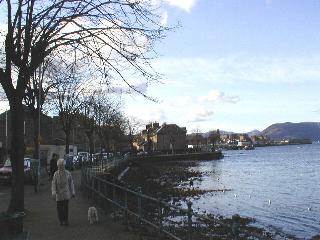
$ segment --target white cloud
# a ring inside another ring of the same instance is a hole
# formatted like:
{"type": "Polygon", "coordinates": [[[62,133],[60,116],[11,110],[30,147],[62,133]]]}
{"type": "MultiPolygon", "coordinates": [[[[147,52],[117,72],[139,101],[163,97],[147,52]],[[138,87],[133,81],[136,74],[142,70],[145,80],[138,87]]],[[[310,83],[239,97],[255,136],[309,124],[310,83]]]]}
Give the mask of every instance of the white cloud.
{"type": "Polygon", "coordinates": [[[220,91],[216,89],[209,91],[208,95],[200,97],[199,96],[199,101],[202,102],[216,102],[231,103],[235,103],[239,101],[239,97],[235,96],[229,96],[225,95],[225,93],[220,91]]]}
{"type": "Polygon", "coordinates": [[[156,121],[162,123],[167,121],[167,117],[163,107],[162,107],[159,105],[155,106],[154,104],[147,104],[147,102],[146,101],[145,105],[140,105],[134,109],[131,104],[129,109],[127,106],[126,111],[126,113],[127,115],[135,117],[139,119],[143,119],[146,122],[152,122],[156,121]]]}
{"type": "Polygon", "coordinates": [[[265,0],[265,5],[269,7],[270,6],[272,5],[272,0],[265,0]]]}
{"type": "Polygon", "coordinates": [[[130,88],[128,85],[121,84],[112,86],[105,86],[108,88],[107,91],[112,93],[129,94],[134,94],[132,95],[141,94],[146,94],[147,92],[148,85],[146,83],[142,83],[143,82],[139,83],[132,83],[130,88]]]}
{"type": "Polygon", "coordinates": [[[174,99],[170,100],[168,100],[164,103],[166,104],[172,108],[176,109],[178,108],[182,109],[181,108],[187,107],[185,106],[190,106],[190,103],[191,105],[193,101],[191,97],[189,96],[175,96],[174,99]]]}
{"type": "Polygon", "coordinates": [[[196,3],[199,0],[163,0],[166,2],[170,5],[178,7],[186,11],[186,12],[190,12],[192,8],[196,3]]]}
{"type": "Polygon", "coordinates": [[[163,17],[161,19],[161,23],[160,21],[161,26],[166,26],[168,22],[168,12],[166,11],[164,12],[163,13],[161,17],[163,17]]]}
{"type": "Polygon", "coordinates": [[[187,120],[191,122],[199,122],[208,121],[210,118],[214,113],[215,112],[211,109],[206,109],[202,107],[197,107],[199,108],[192,109],[188,114],[187,120]]]}
{"type": "Polygon", "coordinates": [[[298,56],[294,57],[284,57],[280,58],[274,57],[256,57],[244,55],[236,55],[220,58],[166,58],[160,59],[155,65],[160,71],[165,73],[167,79],[174,79],[175,82],[186,84],[191,82],[200,81],[223,83],[255,82],[264,83],[286,83],[307,82],[318,81],[320,78],[320,56],[308,56],[302,57],[298,56]]]}
{"type": "Polygon", "coordinates": [[[4,100],[0,100],[0,114],[5,111],[10,109],[9,103],[8,102],[4,100]]]}

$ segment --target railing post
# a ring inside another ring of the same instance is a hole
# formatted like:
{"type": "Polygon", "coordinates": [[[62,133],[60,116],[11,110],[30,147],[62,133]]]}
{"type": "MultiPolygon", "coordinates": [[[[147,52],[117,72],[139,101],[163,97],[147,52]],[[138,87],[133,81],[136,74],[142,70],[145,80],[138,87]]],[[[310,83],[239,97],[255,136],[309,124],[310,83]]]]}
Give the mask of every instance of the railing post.
{"type": "Polygon", "coordinates": [[[115,182],[115,178],[113,175],[113,179],[112,184],[113,182],[112,189],[112,202],[113,200],[112,207],[114,217],[114,221],[116,221],[116,207],[114,203],[116,199],[115,182]]]}
{"type": "Polygon", "coordinates": [[[89,188],[88,173],[88,169],[86,168],[84,169],[85,173],[85,192],[88,198],[89,198],[89,191],[88,186],[89,188]]]}
{"type": "Polygon", "coordinates": [[[102,206],[102,198],[100,194],[101,194],[101,182],[99,178],[97,178],[98,186],[98,190],[97,190],[99,194],[98,195],[98,200],[100,201],[98,201],[100,206],[102,206]]]}
{"type": "Polygon", "coordinates": [[[101,155],[101,171],[102,171],[104,166],[104,162],[103,155],[101,155]]]}
{"type": "Polygon", "coordinates": [[[158,208],[159,224],[159,239],[161,240],[162,238],[163,223],[162,220],[162,209],[161,200],[162,199],[158,198],[158,208]]]}
{"type": "Polygon", "coordinates": [[[128,194],[126,189],[124,189],[124,204],[125,210],[124,214],[125,220],[124,218],[125,222],[126,230],[127,232],[129,228],[128,225],[128,194]]]}
{"type": "Polygon", "coordinates": [[[80,187],[82,191],[83,189],[83,180],[84,176],[83,169],[80,169],[81,173],[81,180],[80,187]]]}
{"type": "Polygon", "coordinates": [[[94,177],[92,177],[91,180],[91,197],[93,201],[94,199],[94,177]]]}
{"type": "Polygon", "coordinates": [[[142,196],[142,191],[141,187],[138,187],[138,211],[139,219],[138,217],[139,231],[139,238],[142,239],[142,199],[141,194],[142,196]]]}
{"type": "Polygon", "coordinates": [[[88,168],[87,171],[87,191],[88,199],[90,198],[91,194],[92,179],[91,174],[91,172],[88,168]]]}
{"type": "Polygon", "coordinates": [[[108,200],[105,199],[108,198],[107,185],[107,184],[105,181],[103,184],[103,197],[104,195],[103,204],[103,208],[105,213],[107,212],[108,206],[108,202],[109,204],[108,200]]]}
{"type": "Polygon", "coordinates": [[[188,218],[188,234],[187,239],[190,240],[192,239],[192,214],[193,210],[192,209],[192,204],[190,200],[187,204],[188,208],[188,214],[187,212],[188,218]]]}
{"type": "Polygon", "coordinates": [[[214,240],[213,235],[214,234],[210,233],[210,240],[214,240]]]}

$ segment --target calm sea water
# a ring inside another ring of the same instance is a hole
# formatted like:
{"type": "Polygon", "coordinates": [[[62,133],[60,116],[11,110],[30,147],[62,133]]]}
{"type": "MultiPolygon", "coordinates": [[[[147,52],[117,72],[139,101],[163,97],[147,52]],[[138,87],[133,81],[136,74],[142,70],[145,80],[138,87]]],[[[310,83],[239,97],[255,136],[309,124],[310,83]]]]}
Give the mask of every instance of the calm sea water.
{"type": "Polygon", "coordinates": [[[231,191],[209,193],[194,201],[194,207],[202,211],[217,213],[226,216],[230,216],[237,213],[243,216],[253,217],[257,220],[256,225],[280,230],[286,233],[291,234],[299,238],[306,239],[320,233],[320,144],[313,144],[311,145],[301,145],[257,148],[249,151],[228,151],[224,152],[225,157],[221,160],[201,163],[197,170],[204,172],[203,181],[195,183],[202,189],[231,189],[231,191]]]}

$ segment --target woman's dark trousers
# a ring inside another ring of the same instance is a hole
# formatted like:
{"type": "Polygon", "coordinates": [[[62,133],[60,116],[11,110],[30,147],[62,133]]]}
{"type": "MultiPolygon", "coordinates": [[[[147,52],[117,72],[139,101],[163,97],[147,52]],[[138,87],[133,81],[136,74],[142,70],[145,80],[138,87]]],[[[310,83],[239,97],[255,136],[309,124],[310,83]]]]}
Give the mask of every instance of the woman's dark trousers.
{"type": "Polygon", "coordinates": [[[68,200],[64,200],[60,201],[57,201],[57,207],[58,217],[61,225],[62,224],[68,224],[68,200]]]}

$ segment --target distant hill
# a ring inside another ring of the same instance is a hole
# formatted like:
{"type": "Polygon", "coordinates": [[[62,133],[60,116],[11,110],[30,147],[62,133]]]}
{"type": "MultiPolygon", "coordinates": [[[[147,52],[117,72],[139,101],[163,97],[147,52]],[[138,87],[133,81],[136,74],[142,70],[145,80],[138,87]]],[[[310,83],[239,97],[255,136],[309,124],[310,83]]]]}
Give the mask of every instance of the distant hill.
{"type": "Polygon", "coordinates": [[[249,137],[254,136],[258,136],[263,134],[258,130],[254,129],[256,130],[251,131],[247,133],[249,137]]]}
{"type": "MultiPolygon", "coordinates": [[[[234,132],[229,131],[219,130],[220,134],[229,134],[227,135],[231,134],[234,134],[234,132]]],[[[205,136],[205,138],[209,137],[212,132],[213,131],[208,131],[210,132],[201,133],[204,138],[205,136]]]]}
{"type": "MultiPolygon", "coordinates": [[[[261,135],[268,136],[268,138],[272,140],[293,139],[309,139],[313,141],[317,141],[320,140],[320,122],[306,122],[296,123],[286,122],[284,123],[279,123],[273,124],[268,127],[264,130],[262,132],[258,130],[254,130],[247,133],[250,137],[254,135],[261,135]]],[[[235,132],[220,130],[220,134],[232,134],[235,132]]],[[[210,131],[202,134],[203,137],[207,137],[210,135],[210,131]]]]}
{"type": "Polygon", "coordinates": [[[307,138],[313,141],[317,141],[320,140],[320,123],[318,122],[307,122],[295,123],[288,122],[284,123],[280,123],[274,124],[262,131],[262,134],[268,136],[269,138],[273,140],[290,139],[297,139],[295,138],[303,139],[307,138]]]}

